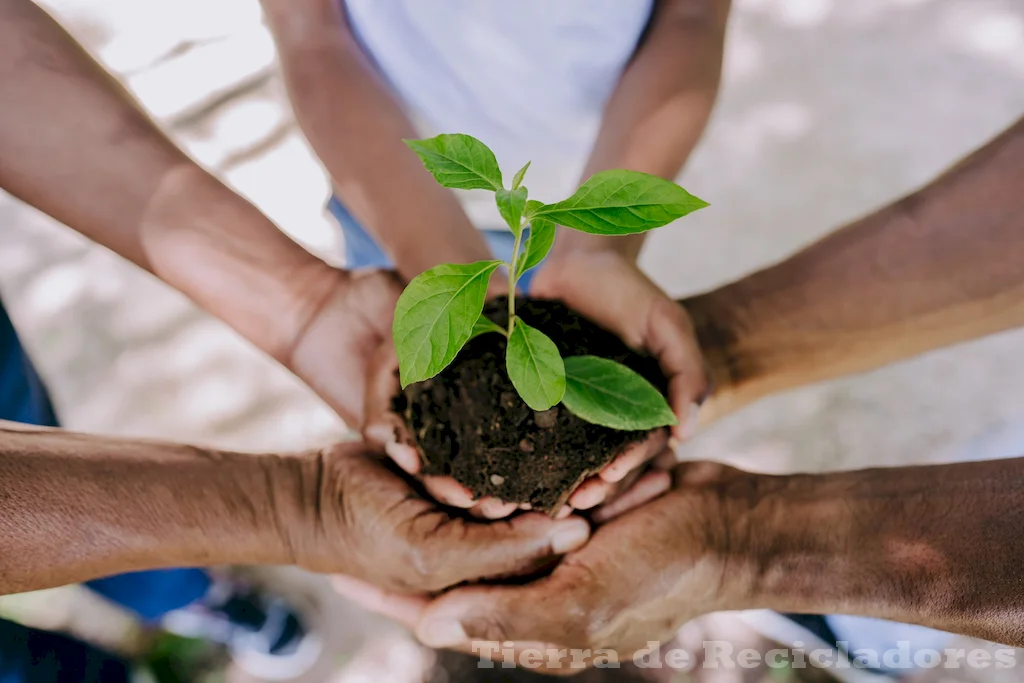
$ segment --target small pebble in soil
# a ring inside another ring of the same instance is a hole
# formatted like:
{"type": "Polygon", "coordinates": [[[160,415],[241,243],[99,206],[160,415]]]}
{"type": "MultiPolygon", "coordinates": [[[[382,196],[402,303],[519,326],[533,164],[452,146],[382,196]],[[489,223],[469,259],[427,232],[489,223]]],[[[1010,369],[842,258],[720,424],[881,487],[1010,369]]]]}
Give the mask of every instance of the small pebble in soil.
{"type": "Polygon", "coordinates": [[[556,425],[558,417],[559,409],[555,407],[546,411],[540,412],[534,412],[535,423],[539,428],[546,429],[552,428],[556,425]]]}
{"type": "Polygon", "coordinates": [[[519,444],[519,448],[522,452],[529,453],[533,452],[535,449],[533,442],[527,438],[523,438],[519,444]]]}
{"type": "Polygon", "coordinates": [[[504,482],[505,478],[500,475],[494,473],[490,478],[491,483],[496,486],[501,486],[504,482]]]}

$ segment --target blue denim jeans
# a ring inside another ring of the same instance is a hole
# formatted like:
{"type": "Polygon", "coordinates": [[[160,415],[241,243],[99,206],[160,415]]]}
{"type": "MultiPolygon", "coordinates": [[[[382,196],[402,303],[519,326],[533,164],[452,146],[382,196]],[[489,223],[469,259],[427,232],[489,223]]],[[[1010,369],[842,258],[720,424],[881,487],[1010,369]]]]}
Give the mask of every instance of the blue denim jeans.
{"type": "MultiPolygon", "coordinates": [[[[120,669],[116,659],[87,645],[66,637],[26,628],[0,620],[0,683],[28,683],[116,681],[120,669]]],[[[90,589],[133,612],[146,621],[155,620],[173,610],[186,606],[206,594],[212,581],[205,571],[198,569],[171,569],[135,573],[105,578],[86,584],[90,589]]],[[[57,427],[59,423],[45,387],[24,350],[5,310],[0,301],[0,419],[44,426],[57,427]]]]}
{"type": "Polygon", "coordinates": [[[67,636],[29,628],[0,619],[0,683],[129,683],[129,665],[123,660],[104,651],[67,636]]]}

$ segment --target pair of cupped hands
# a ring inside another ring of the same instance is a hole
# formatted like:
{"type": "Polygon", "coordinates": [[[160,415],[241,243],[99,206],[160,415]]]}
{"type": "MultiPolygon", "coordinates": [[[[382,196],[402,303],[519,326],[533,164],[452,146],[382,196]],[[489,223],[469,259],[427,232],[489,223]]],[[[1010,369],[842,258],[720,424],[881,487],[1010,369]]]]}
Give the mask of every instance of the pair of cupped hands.
{"type": "Polygon", "coordinates": [[[391,333],[392,313],[402,287],[393,273],[331,271],[338,282],[321,301],[312,302],[284,361],[351,424],[361,424],[364,442],[340,444],[322,453],[316,499],[307,506],[316,517],[290,539],[298,565],[333,575],[336,590],[361,605],[407,624],[426,645],[471,650],[473,640],[512,641],[516,653],[523,648],[612,648],[626,656],[652,640],[666,639],[687,619],[721,607],[720,580],[713,529],[721,527],[721,497],[714,493],[716,483],[737,473],[712,466],[678,466],[672,447],[695,431],[698,406],[710,390],[704,362],[687,312],[640,272],[634,263],[612,251],[578,253],[541,266],[533,280],[531,296],[560,300],[630,344],[657,357],[669,381],[669,399],[680,424],[631,447],[575,491],[556,518],[494,499],[477,500],[454,479],[420,476],[420,454],[389,407],[398,387],[391,333]]]}

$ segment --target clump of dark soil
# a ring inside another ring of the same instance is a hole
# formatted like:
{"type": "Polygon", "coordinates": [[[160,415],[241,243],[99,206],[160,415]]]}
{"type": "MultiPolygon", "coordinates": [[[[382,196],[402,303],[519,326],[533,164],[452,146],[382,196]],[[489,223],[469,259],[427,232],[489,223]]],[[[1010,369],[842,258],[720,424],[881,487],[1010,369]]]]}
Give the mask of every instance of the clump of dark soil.
{"type": "MultiPolygon", "coordinates": [[[[405,419],[425,456],[425,474],[452,476],[478,496],[494,496],[509,502],[528,502],[536,509],[555,511],[582,481],[611,461],[629,445],[644,439],[648,431],[619,431],[585,422],[560,405],[544,412],[535,412],[519,398],[505,370],[505,338],[497,334],[484,334],[469,342],[451,365],[434,378],[407,387],[394,401],[394,410],[405,419]]],[[[655,358],[633,352],[621,340],[557,302],[517,298],[516,313],[526,322],[551,337],[563,356],[592,355],[613,359],[637,371],[663,392],[668,386],[655,358]]],[[[507,324],[507,301],[504,297],[488,302],[483,313],[502,327],[507,324]]]]}

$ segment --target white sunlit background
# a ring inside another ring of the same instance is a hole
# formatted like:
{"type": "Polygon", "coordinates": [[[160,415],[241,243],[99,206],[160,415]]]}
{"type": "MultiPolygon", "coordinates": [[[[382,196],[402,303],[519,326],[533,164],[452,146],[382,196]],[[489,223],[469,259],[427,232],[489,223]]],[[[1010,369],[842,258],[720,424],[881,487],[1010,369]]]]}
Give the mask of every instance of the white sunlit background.
{"type": "MultiPolygon", "coordinates": [[[[673,296],[695,293],[773,262],[840,225],[914,188],[1018,118],[1024,111],[1024,2],[1014,0],[734,0],[723,91],[712,123],[682,182],[713,205],[677,226],[652,234],[642,264],[673,296]]],[[[303,448],[343,435],[346,428],[307,390],[229,331],[153,278],[0,192],[0,288],[9,309],[53,393],[67,427],[110,434],[185,439],[241,449],[303,448]]],[[[328,259],[339,260],[341,236],[323,209],[330,185],[292,118],[276,68],[274,48],[256,0],[46,0],[43,4],[122,81],[175,140],[307,247],[328,259]]],[[[773,398],[731,417],[686,446],[693,458],[723,459],[759,470],[784,471],[927,462],[953,458],[1024,455],[1024,331],[957,347],[885,370],[773,398]]],[[[317,598],[331,643],[328,656],[310,681],[400,683],[421,681],[425,654],[399,631],[340,602],[317,580],[284,571],[271,576],[317,598]]],[[[138,631],[127,618],[77,588],[0,599],[0,614],[65,630],[128,652],[140,647],[138,631]]],[[[996,681],[997,671],[944,671],[931,681],[996,681]]],[[[1007,681],[1024,681],[1024,668],[1005,674],[1007,681]]]]}

